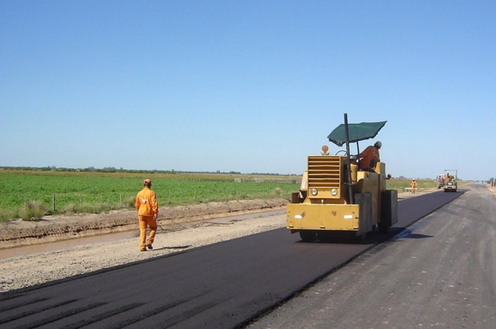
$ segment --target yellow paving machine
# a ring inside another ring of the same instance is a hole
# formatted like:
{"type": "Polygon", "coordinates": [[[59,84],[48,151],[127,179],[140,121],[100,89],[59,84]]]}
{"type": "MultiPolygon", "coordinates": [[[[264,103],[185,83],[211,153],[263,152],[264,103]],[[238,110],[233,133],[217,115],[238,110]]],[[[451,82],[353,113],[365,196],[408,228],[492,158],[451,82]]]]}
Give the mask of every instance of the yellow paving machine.
{"type": "Polygon", "coordinates": [[[357,236],[364,238],[367,233],[377,229],[385,233],[393,224],[397,223],[397,190],[386,190],[386,164],[378,161],[374,169],[361,170],[358,165],[359,141],[375,137],[387,121],[375,122],[365,122],[354,124],[348,124],[347,114],[344,114],[344,122],[331,132],[328,139],[338,146],[346,145],[346,150],[339,151],[334,155],[329,154],[327,146],[323,146],[321,154],[308,156],[307,168],[302,177],[300,192],[293,193],[291,203],[287,205],[287,228],[293,233],[299,232],[303,241],[309,241],[320,240],[343,233],[352,233],[357,236]],[[350,155],[350,146],[351,142],[356,142],[357,150],[357,155],[350,155]]]}

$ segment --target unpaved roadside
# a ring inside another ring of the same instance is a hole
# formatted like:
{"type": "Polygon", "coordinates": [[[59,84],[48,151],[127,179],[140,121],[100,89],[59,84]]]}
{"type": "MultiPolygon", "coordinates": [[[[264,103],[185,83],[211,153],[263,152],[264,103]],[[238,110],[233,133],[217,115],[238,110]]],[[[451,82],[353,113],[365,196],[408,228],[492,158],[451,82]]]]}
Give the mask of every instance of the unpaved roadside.
{"type": "MultiPolygon", "coordinates": [[[[248,211],[240,211],[203,215],[197,213],[191,217],[196,220],[192,223],[184,219],[171,220],[166,224],[167,220],[162,220],[162,228],[158,231],[153,251],[139,252],[138,247],[138,241],[136,237],[110,242],[95,243],[59,250],[9,258],[0,260],[0,292],[4,292],[31,286],[129,263],[148,259],[232,239],[278,228],[285,227],[285,214],[265,216],[261,213],[255,213],[245,220],[222,219],[227,214],[242,214],[248,211]]],[[[399,193],[399,200],[431,192],[433,191],[423,191],[415,194],[409,193],[399,193]]],[[[284,209],[284,207],[264,207],[264,209],[284,209]]],[[[133,223],[134,229],[137,230],[137,224],[133,223]]]]}
{"type": "MultiPolygon", "coordinates": [[[[90,236],[133,230],[137,226],[136,211],[132,210],[119,210],[100,214],[84,214],[68,215],[46,216],[40,220],[32,221],[15,220],[0,224],[0,248],[9,248],[90,236]]],[[[283,199],[273,199],[269,200],[245,200],[222,202],[216,202],[186,206],[168,207],[160,207],[158,221],[161,226],[168,230],[174,231],[182,229],[195,223],[199,223],[212,218],[229,216],[284,207],[288,201],[283,199]]]]}

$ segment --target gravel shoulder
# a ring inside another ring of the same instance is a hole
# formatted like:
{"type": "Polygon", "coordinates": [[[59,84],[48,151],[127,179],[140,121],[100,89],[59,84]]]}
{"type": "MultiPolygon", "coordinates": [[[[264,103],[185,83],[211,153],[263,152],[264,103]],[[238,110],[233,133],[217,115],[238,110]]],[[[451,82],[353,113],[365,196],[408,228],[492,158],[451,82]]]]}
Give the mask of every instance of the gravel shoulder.
{"type": "MultiPolygon", "coordinates": [[[[0,260],[0,293],[32,286],[130,263],[150,259],[236,238],[284,227],[286,219],[284,214],[276,215],[263,213],[270,210],[283,210],[287,202],[283,200],[261,201],[246,201],[244,207],[241,202],[203,205],[201,209],[184,207],[180,209],[171,209],[169,214],[161,208],[159,220],[160,227],[157,233],[153,251],[140,252],[138,246],[138,228],[134,211],[116,212],[110,214],[69,216],[45,219],[41,222],[17,222],[12,225],[25,225],[23,228],[16,226],[21,233],[17,239],[13,237],[16,231],[10,226],[7,231],[5,224],[2,228],[4,238],[8,230],[9,239],[0,240],[0,247],[55,241],[72,237],[78,237],[134,229],[137,236],[111,242],[94,243],[58,250],[8,258],[0,260]],[[45,232],[40,235],[29,237],[32,232],[45,232]],[[232,215],[245,215],[242,220],[236,219],[232,215]],[[176,214],[176,218],[168,217],[176,214]]],[[[399,200],[432,192],[433,191],[423,191],[418,193],[399,193],[399,200]]]]}

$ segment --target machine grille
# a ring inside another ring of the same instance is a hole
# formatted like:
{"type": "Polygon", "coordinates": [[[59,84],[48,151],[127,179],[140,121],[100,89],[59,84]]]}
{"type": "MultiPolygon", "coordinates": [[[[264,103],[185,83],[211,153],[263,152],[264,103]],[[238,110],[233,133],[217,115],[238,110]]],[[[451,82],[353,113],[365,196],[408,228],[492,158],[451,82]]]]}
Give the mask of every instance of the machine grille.
{"type": "Polygon", "coordinates": [[[341,157],[337,156],[308,156],[308,186],[311,188],[339,188],[341,179],[341,157]]]}

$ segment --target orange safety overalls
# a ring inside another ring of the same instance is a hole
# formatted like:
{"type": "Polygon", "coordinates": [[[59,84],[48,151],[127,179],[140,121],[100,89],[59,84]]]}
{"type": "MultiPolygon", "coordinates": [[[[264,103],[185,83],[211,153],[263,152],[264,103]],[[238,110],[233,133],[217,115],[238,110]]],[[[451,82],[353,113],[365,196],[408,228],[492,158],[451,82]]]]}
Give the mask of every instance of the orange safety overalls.
{"type": "Polygon", "coordinates": [[[140,250],[146,250],[146,245],[150,245],[154,242],[154,238],[156,234],[157,227],[157,223],[156,218],[158,214],[158,204],[155,192],[146,186],[137,194],[135,205],[138,215],[140,234],[140,250]],[[146,235],[147,227],[150,227],[150,232],[147,240],[146,235]]]}
{"type": "Polygon", "coordinates": [[[414,193],[415,193],[417,185],[416,181],[412,181],[411,184],[411,192],[414,193]]]}

